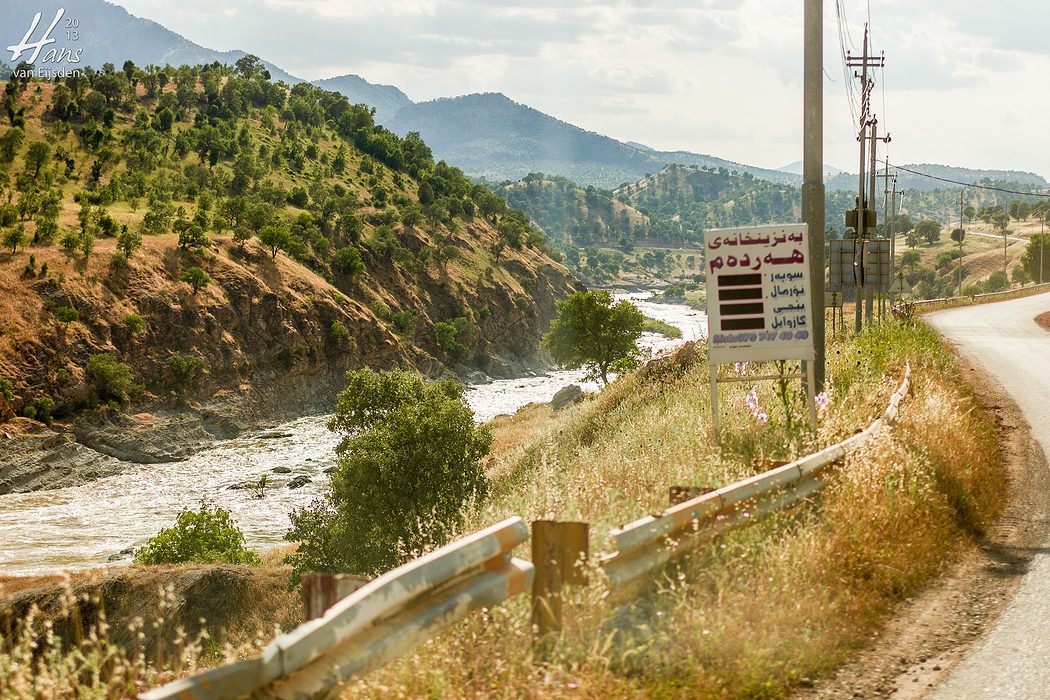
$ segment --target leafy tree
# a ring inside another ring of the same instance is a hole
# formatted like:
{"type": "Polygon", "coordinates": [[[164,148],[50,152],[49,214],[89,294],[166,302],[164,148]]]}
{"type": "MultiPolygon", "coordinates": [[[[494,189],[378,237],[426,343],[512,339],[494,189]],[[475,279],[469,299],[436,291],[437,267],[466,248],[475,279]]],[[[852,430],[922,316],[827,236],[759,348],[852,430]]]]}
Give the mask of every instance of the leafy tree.
{"type": "Polygon", "coordinates": [[[209,246],[209,241],[208,237],[202,227],[195,223],[190,223],[180,230],[178,236],[178,246],[184,249],[199,249],[209,246]]]}
{"type": "Polygon", "coordinates": [[[117,240],[117,248],[124,254],[125,260],[130,259],[130,256],[142,246],[142,235],[136,230],[130,229],[127,225],[123,225],[117,240]]]}
{"type": "Polygon", "coordinates": [[[1006,273],[1002,270],[997,270],[992,273],[986,281],[984,287],[986,292],[993,292],[1005,290],[1009,287],[1009,283],[1006,273]]]}
{"type": "Polygon", "coordinates": [[[917,224],[914,229],[916,235],[931,245],[940,239],[942,227],[940,223],[936,221],[928,219],[924,219],[917,224]]]}
{"type": "Polygon", "coordinates": [[[7,163],[13,162],[25,139],[25,133],[22,128],[17,126],[9,129],[0,136],[0,162],[7,163]]]}
{"type": "Polygon", "coordinates": [[[24,247],[27,243],[24,228],[21,224],[6,231],[3,238],[4,247],[10,247],[12,256],[16,252],[18,247],[24,247]]]}
{"type": "Polygon", "coordinates": [[[292,244],[293,240],[288,226],[285,221],[281,220],[264,227],[263,227],[259,234],[260,241],[271,250],[271,259],[275,260],[278,253],[283,250],[288,251],[292,244]]]}
{"type": "Polygon", "coordinates": [[[345,436],[337,449],[340,456],[327,496],[291,513],[292,528],[285,538],[300,545],[287,559],[296,577],[309,570],[347,572],[370,576],[399,565],[422,551],[447,542],[462,522],[465,506],[478,507],[489,490],[482,463],[492,441],[488,428],[474,424],[473,415],[462,399],[462,386],[446,381],[427,383],[416,374],[399,370],[378,372],[367,369],[348,372],[348,386],[341,394],[329,428],[345,436]]]}
{"type": "Polygon", "coordinates": [[[1050,233],[1032,235],[1022,256],[1021,263],[1023,265],[1029,279],[1036,281],[1050,281],[1050,233]]]}
{"type": "Polygon", "coordinates": [[[1009,204],[1008,208],[1009,216],[1019,221],[1028,218],[1031,213],[1031,205],[1027,202],[1020,200],[1014,199],[1009,204]]]}
{"type": "Polygon", "coordinates": [[[352,278],[363,272],[366,266],[357,248],[351,246],[347,246],[339,249],[336,253],[335,258],[337,264],[344,274],[352,278]]]}
{"type": "Polygon", "coordinates": [[[102,353],[91,356],[88,361],[86,369],[86,376],[97,400],[108,401],[115,401],[122,404],[126,402],[143,391],[143,387],[135,381],[133,372],[130,366],[120,362],[112,355],[108,353],[102,353]]]}
{"type": "Polygon", "coordinates": [[[612,294],[607,291],[576,292],[557,304],[558,316],[552,323],[550,331],[543,336],[542,345],[549,350],[556,361],[572,369],[587,366],[591,377],[600,378],[603,384],[608,384],[608,373],[611,369],[629,367],[638,357],[637,341],[644,328],[644,315],[629,301],[613,302],[612,294]]]}
{"type": "Polygon", "coordinates": [[[222,563],[258,566],[263,562],[256,553],[246,548],[243,534],[233,521],[228,510],[202,503],[199,511],[183,510],[178,516],[174,525],[163,529],[135,552],[134,559],[137,564],[144,565],[195,563],[222,563]]]}
{"type": "Polygon", "coordinates": [[[976,212],[972,205],[966,205],[963,211],[963,215],[966,221],[972,221],[975,216],[976,212]]]}
{"type": "Polygon", "coordinates": [[[193,289],[193,294],[196,295],[200,290],[208,285],[212,280],[204,270],[197,266],[192,266],[181,274],[180,280],[190,284],[193,289]]]}
{"type": "Polygon", "coordinates": [[[95,241],[95,235],[89,230],[81,234],[78,240],[79,249],[81,250],[85,259],[89,258],[94,249],[95,241]]]}
{"type": "Polygon", "coordinates": [[[918,265],[921,260],[920,252],[911,250],[905,252],[901,257],[901,266],[910,268],[913,270],[918,265]]]}
{"type": "Polygon", "coordinates": [[[1022,286],[1031,280],[1022,264],[1015,265],[1011,272],[1011,281],[1022,286]]]}
{"type": "Polygon", "coordinates": [[[38,178],[40,170],[50,157],[51,153],[51,147],[47,142],[41,141],[34,141],[29,147],[25,157],[26,168],[33,170],[33,176],[34,180],[38,178]]]}
{"type": "Polygon", "coordinates": [[[956,228],[951,232],[950,236],[952,241],[957,243],[961,245],[965,238],[965,233],[964,229],[960,228],[956,228]]]}

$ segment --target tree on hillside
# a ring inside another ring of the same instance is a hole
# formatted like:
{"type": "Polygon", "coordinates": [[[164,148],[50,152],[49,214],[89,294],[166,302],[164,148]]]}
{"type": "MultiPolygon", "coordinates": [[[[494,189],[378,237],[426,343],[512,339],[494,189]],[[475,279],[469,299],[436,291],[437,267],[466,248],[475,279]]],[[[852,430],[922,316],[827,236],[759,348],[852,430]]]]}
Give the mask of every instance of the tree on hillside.
{"type": "Polygon", "coordinates": [[[209,246],[209,240],[207,235],[200,225],[193,223],[189,223],[180,227],[178,235],[178,246],[184,249],[199,249],[209,246]]]}
{"type": "Polygon", "coordinates": [[[637,361],[639,353],[636,342],[644,328],[644,315],[629,301],[614,303],[611,293],[607,291],[577,292],[557,305],[558,317],[552,322],[550,331],[543,336],[542,346],[549,350],[556,361],[571,369],[587,367],[591,376],[607,384],[609,371],[627,368],[637,361]]]}
{"type": "Polygon", "coordinates": [[[193,290],[195,296],[199,291],[210,283],[211,279],[203,269],[197,266],[189,267],[180,277],[180,280],[190,284],[193,290]]]}
{"type": "Polygon", "coordinates": [[[300,545],[287,559],[296,578],[308,570],[342,572],[373,576],[448,541],[462,523],[466,507],[479,507],[488,493],[488,485],[482,463],[492,441],[488,428],[475,424],[473,414],[462,398],[463,387],[448,381],[427,383],[418,375],[400,370],[379,372],[367,369],[347,372],[348,386],[341,394],[329,428],[344,436],[337,450],[339,461],[325,497],[291,513],[292,528],[284,538],[300,545]]]}
{"type": "Polygon", "coordinates": [[[286,221],[280,220],[275,223],[263,227],[259,234],[260,241],[271,250],[271,259],[275,260],[278,253],[283,250],[287,251],[293,243],[293,240],[286,221]]]}
{"type": "Polygon", "coordinates": [[[1021,262],[1029,279],[1038,282],[1050,281],[1050,233],[1033,235],[1029,240],[1022,256],[1021,262]]]}
{"type": "Polygon", "coordinates": [[[951,232],[950,236],[952,241],[957,243],[961,245],[965,238],[965,233],[964,229],[960,228],[956,228],[951,232]]]}
{"type": "Polygon", "coordinates": [[[967,222],[971,222],[975,216],[976,212],[972,205],[966,205],[963,211],[963,216],[967,222]]]}
{"type": "Polygon", "coordinates": [[[1029,203],[1021,200],[1014,199],[1009,204],[1008,210],[1009,216],[1019,221],[1025,219],[1027,219],[1031,212],[1031,207],[1029,203]]]}
{"type": "Polygon", "coordinates": [[[5,232],[3,239],[4,247],[11,247],[11,254],[14,255],[18,247],[24,247],[26,244],[26,237],[23,224],[19,224],[5,232]]]}
{"type": "Polygon", "coordinates": [[[935,220],[925,219],[916,224],[914,230],[917,236],[925,240],[931,246],[940,239],[942,228],[941,224],[935,220]]]}
{"type": "Polygon", "coordinates": [[[33,171],[34,180],[38,178],[40,170],[47,161],[51,154],[51,147],[47,142],[41,141],[34,141],[28,148],[25,158],[26,168],[33,171]]]}
{"type": "Polygon", "coordinates": [[[121,226],[121,230],[117,240],[117,248],[124,253],[125,260],[130,259],[131,255],[142,246],[142,235],[136,230],[130,229],[126,224],[121,226]]]}
{"type": "Polygon", "coordinates": [[[921,260],[920,252],[911,250],[905,252],[901,257],[900,263],[902,267],[908,267],[914,270],[921,260]]]}
{"type": "Polygon", "coordinates": [[[25,131],[20,127],[12,127],[2,134],[0,134],[0,162],[7,163],[13,162],[25,139],[25,131]]]}

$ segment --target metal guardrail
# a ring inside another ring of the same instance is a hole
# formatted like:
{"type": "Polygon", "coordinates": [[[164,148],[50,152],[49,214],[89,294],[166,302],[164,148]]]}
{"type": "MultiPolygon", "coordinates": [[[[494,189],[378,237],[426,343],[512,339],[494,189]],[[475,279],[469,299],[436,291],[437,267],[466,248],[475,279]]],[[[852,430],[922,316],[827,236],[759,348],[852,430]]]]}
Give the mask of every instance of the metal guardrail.
{"type": "MultiPolygon", "coordinates": [[[[214,700],[245,697],[296,700],[331,696],[346,679],[364,673],[398,657],[477,608],[495,606],[533,588],[537,567],[544,570],[533,596],[533,617],[542,637],[561,628],[561,587],[583,582],[574,567],[587,550],[586,524],[545,522],[545,529],[536,523],[532,533],[535,564],[511,557],[514,548],[530,539],[529,526],[515,516],[386,573],[337,602],[319,618],[304,623],[291,632],[279,636],[257,657],[218,667],[140,694],[141,700],[214,700]],[[537,559],[537,543],[542,539],[544,555],[537,559]]],[[[910,388],[910,366],[906,366],[905,375],[883,414],[861,432],[809,456],[670,507],[658,516],[648,516],[612,532],[618,551],[598,557],[608,577],[613,594],[618,596],[646,575],[718,535],[744,525],[764,515],[791,507],[824,487],[820,473],[896,420],[899,404],[910,388]]]]}
{"type": "Polygon", "coordinates": [[[304,623],[294,630],[275,639],[259,657],[221,666],[143,693],[142,700],[213,700],[242,697],[293,698],[324,697],[346,678],[368,671],[398,656],[479,607],[494,606],[531,588],[534,574],[532,563],[510,557],[511,550],[529,539],[529,527],[516,516],[457,541],[384,574],[335,604],[320,618],[304,623]]]}
{"type": "Polygon", "coordinates": [[[1050,283],[1044,283],[1042,284],[1035,284],[1020,288],[965,296],[960,296],[932,299],[908,301],[907,303],[913,306],[920,306],[942,304],[963,301],[974,301],[991,297],[1007,296],[1022,293],[1027,293],[1031,291],[1041,289],[1050,291],[1050,283]]]}
{"type": "Polygon", "coordinates": [[[910,387],[910,366],[906,366],[904,379],[892,396],[886,411],[862,432],[809,456],[671,507],[658,516],[647,516],[611,533],[618,551],[603,558],[602,565],[608,576],[613,592],[628,586],[650,572],[711,538],[767,514],[790,507],[824,487],[819,475],[824,468],[850,453],[896,418],[899,404],[910,387]]]}

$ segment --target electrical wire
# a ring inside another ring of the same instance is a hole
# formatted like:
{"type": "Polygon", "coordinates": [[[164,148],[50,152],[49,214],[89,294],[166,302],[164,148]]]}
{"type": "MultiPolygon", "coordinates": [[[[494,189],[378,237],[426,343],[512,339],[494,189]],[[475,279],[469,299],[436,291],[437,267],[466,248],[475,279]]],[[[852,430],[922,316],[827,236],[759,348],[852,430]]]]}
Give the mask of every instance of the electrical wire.
{"type": "Polygon", "coordinates": [[[906,172],[923,177],[965,187],[1001,192],[1005,193],[1035,197],[1050,198],[1050,193],[1028,192],[1008,189],[974,183],[963,182],[924,173],[901,166],[891,164],[886,160],[879,160],[888,168],[892,167],[897,170],[906,172]]]}

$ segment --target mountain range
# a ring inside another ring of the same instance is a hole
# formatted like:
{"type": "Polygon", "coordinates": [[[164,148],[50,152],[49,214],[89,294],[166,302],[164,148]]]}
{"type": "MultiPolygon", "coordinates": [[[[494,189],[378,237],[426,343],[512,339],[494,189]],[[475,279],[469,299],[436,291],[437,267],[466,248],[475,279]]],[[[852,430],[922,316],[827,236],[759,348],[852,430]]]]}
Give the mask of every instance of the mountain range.
{"type": "MultiPolygon", "coordinates": [[[[623,142],[569,124],[498,93],[475,94],[416,103],[396,86],[373,84],[359,76],[350,74],[313,81],[317,86],[346,95],[352,103],[374,107],[376,121],[402,136],[416,130],[432,149],[435,157],[460,167],[468,176],[499,182],[519,179],[530,173],[541,172],[567,177],[580,184],[610,189],[642,179],[672,164],[701,167],[734,174],[746,173],[772,183],[800,186],[801,163],[792,163],[780,169],[766,169],[687,151],[659,151],[637,142],[623,142]]],[[[74,43],[62,31],[52,33],[57,42],[48,48],[82,50],[83,64],[99,68],[109,62],[119,69],[128,58],[139,65],[232,63],[246,54],[240,50],[218,51],[201,46],[155,22],[133,16],[123,8],[103,0],[40,0],[28,6],[23,0],[0,0],[0,47],[17,43],[38,11],[46,25],[61,7],[65,17],[79,20],[80,38],[74,43]]],[[[1048,183],[1039,175],[1009,171],[982,171],[923,165],[911,169],[968,182],[1010,182],[1045,187],[1048,183]]],[[[825,171],[828,189],[852,189],[854,176],[827,165],[825,171]]],[[[943,186],[938,181],[901,173],[898,184],[905,188],[928,190],[943,186]]],[[[292,84],[306,81],[263,59],[273,79],[292,84]]]]}

